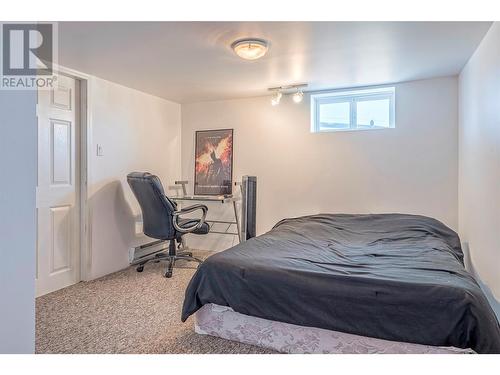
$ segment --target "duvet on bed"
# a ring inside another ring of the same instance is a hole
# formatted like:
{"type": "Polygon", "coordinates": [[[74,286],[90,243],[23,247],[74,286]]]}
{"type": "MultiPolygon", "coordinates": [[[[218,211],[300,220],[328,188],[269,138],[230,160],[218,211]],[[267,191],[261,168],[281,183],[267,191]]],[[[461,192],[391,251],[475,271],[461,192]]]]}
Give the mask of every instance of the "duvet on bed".
{"type": "Polygon", "coordinates": [[[269,232],[210,257],[199,267],[187,288],[182,313],[183,322],[204,305],[210,303],[229,307],[240,313],[271,320],[390,340],[437,346],[449,346],[472,349],[479,353],[500,353],[500,327],[492,310],[478,285],[464,268],[462,251],[457,234],[438,221],[427,217],[401,214],[357,215],[323,214],[282,220],[269,232]]]}

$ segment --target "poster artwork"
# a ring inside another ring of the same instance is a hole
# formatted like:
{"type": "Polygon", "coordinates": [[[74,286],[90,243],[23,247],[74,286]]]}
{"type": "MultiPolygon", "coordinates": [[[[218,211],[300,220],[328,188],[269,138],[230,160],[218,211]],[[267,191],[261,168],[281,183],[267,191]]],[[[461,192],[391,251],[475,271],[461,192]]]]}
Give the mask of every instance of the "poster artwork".
{"type": "Polygon", "coordinates": [[[233,129],[223,129],[219,130],[197,131],[195,142],[195,180],[194,191],[195,195],[231,195],[232,189],[233,129]]]}

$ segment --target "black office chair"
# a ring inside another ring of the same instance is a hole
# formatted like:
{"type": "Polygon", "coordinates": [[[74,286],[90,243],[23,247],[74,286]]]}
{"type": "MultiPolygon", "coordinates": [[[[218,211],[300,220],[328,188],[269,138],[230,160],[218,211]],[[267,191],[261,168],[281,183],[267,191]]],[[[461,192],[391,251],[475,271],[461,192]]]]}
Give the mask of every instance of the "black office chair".
{"type": "Polygon", "coordinates": [[[186,252],[176,252],[176,240],[179,244],[182,242],[181,237],[185,234],[189,233],[200,234],[208,234],[210,227],[205,221],[208,209],[205,205],[198,204],[178,210],[176,203],[171,200],[166,196],[160,180],[157,176],[151,174],[146,172],[133,172],[127,175],[127,181],[139,203],[142,211],[143,225],[143,232],[148,236],[160,240],[169,241],[169,246],[168,253],[161,253],[138,264],[137,271],[142,273],[145,262],[151,261],[167,261],[164,277],[172,277],[173,268],[176,260],[180,259],[202,263],[200,259],[193,257],[192,253],[186,252]],[[201,219],[181,219],[180,215],[187,214],[201,209],[202,213],[201,219]]]}

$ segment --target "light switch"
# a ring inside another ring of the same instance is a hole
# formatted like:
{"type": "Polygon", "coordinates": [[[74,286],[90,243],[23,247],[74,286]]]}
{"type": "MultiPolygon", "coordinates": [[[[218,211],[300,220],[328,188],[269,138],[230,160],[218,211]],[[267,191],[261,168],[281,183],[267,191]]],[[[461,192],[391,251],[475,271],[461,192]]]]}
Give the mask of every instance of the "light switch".
{"type": "Polygon", "coordinates": [[[101,144],[97,144],[97,156],[103,156],[103,148],[101,144]]]}

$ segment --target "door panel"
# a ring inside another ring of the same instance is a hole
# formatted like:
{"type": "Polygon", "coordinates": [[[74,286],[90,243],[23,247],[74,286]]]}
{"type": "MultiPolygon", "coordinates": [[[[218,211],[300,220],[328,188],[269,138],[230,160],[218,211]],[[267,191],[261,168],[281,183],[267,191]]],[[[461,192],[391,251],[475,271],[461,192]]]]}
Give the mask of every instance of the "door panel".
{"type": "Polygon", "coordinates": [[[65,82],[60,82],[59,87],[55,90],[51,90],[51,104],[53,107],[57,107],[61,109],[68,110],[72,110],[72,97],[73,93],[71,87],[68,87],[65,82]]]}
{"type": "Polygon", "coordinates": [[[72,124],[69,122],[60,120],[50,119],[51,125],[51,148],[52,184],[62,184],[71,185],[71,167],[73,156],[71,140],[72,136],[71,131],[72,124]]]}
{"type": "Polygon", "coordinates": [[[79,237],[78,170],[79,162],[76,144],[79,131],[75,105],[75,91],[78,83],[72,78],[59,74],[56,87],[49,91],[39,91],[38,96],[38,171],[37,204],[38,235],[37,244],[37,278],[36,282],[37,296],[45,294],[70,285],[79,281],[79,237]]]}
{"type": "Polygon", "coordinates": [[[51,213],[51,228],[52,238],[50,270],[50,274],[52,275],[57,272],[66,271],[71,270],[71,241],[72,235],[71,230],[71,206],[65,206],[61,207],[54,207],[50,209],[51,213]]]}

